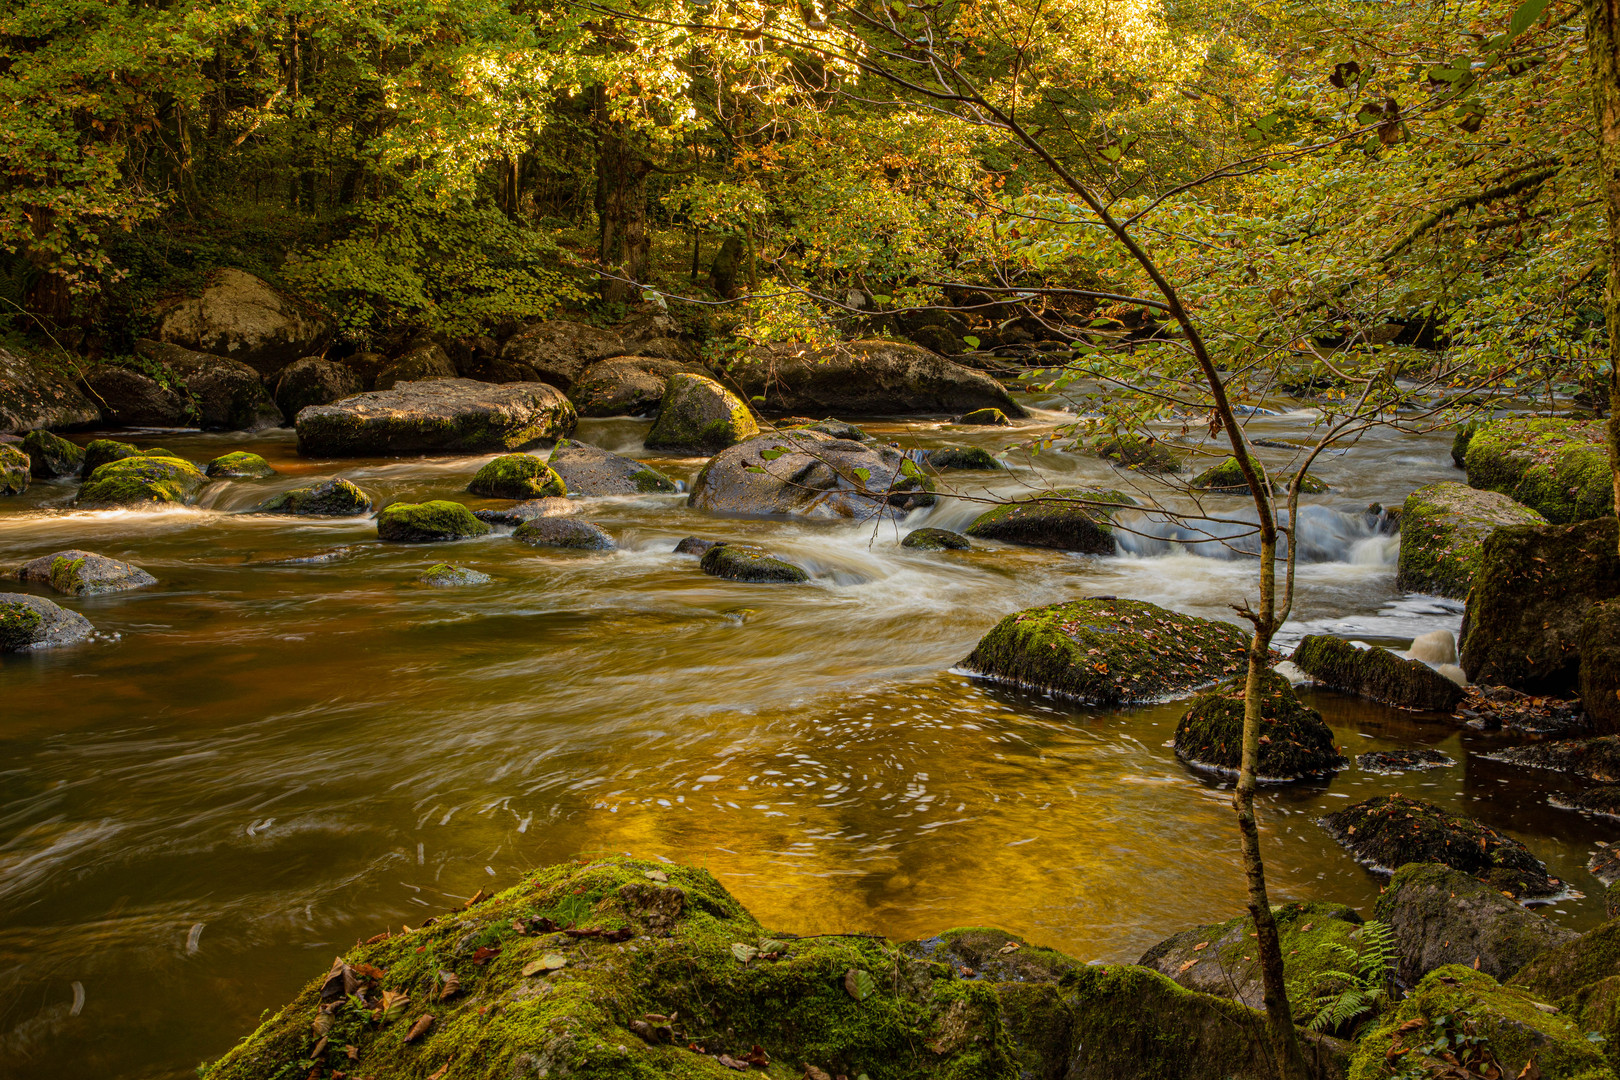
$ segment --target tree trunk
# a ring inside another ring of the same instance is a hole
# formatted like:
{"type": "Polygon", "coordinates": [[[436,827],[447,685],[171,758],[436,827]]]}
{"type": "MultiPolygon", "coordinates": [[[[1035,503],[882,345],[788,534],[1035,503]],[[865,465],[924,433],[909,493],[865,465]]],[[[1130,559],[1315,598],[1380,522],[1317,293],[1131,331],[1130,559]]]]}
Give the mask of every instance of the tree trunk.
{"type": "Polygon", "coordinates": [[[602,294],[604,301],[631,303],[639,301],[639,284],[645,281],[652,242],[647,227],[647,179],[651,170],[648,161],[638,152],[624,123],[609,119],[598,90],[597,126],[598,142],[597,179],[597,206],[599,222],[599,262],[616,276],[602,280],[602,294]]]}
{"type": "Polygon", "coordinates": [[[1607,263],[1604,307],[1609,346],[1609,412],[1607,431],[1616,509],[1620,513],[1620,0],[1586,0],[1585,7],[1587,40],[1594,113],[1598,135],[1598,160],[1608,226],[1606,251],[1607,263]]]}

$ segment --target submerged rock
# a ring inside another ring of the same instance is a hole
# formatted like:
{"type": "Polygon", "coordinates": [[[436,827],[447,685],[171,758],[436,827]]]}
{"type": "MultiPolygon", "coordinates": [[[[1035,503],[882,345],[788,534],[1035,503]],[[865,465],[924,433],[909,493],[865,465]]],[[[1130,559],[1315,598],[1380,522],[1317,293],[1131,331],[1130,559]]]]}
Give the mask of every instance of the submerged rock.
{"type": "Polygon", "coordinates": [[[701,375],[677,373],[669,377],[657,418],[645,441],[646,448],[685,454],[713,454],[758,435],[758,426],[745,403],[713,379],[701,375]]]}
{"type": "Polygon", "coordinates": [[[932,482],[916,465],[891,448],[835,438],[816,431],[804,430],[758,436],[715,455],[696,476],[688,505],[712,513],[764,516],[788,515],[818,518],[857,518],[901,512],[933,503],[932,482]]]}
{"type": "Polygon", "coordinates": [[[578,505],[564,497],[554,496],[528,500],[503,509],[481,509],[473,512],[478,520],[494,525],[517,526],[536,518],[566,516],[578,510],[578,505]]]}
{"type": "Polygon", "coordinates": [[[603,552],[616,550],[617,546],[608,531],[593,523],[570,518],[538,517],[520,524],[512,535],[516,538],[532,546],[603,552]]]}
{"type": "Polygon", "coordinates": [[[537,383],[494,385],[459,378],[400,384],[389,390],[366,392],[326,405],[310,406],[299,412],[296,423],[300,454],[313,457],[344,457],[378,455],[444,453],[474,454],[517,450],[571,434],[578,421],[570,401],[554,387],[537,383]]]}
{"type": "Polygon", "coordinates": [[[95,629],[82,615],[65,609],[45,598],[19,593],[0,593],[0,653],[28,651],[76,643],[90,636],[95,629]]]}
{"type": "Polygon", "coordinates": [[[1610,463],[1605,446],[1603,422],[1553,418],[1519,417],[1481,423],[1471,435],[1464,459],[1470,486],[1501,493],[1542,514],[1550,523],[1565,524],[1614,514],[1614,490],[1610,463]]]}
{"type": "Polygon", "coordinates": [[[1480,755],[1489,760],[1520,766],[1553,770],[1604,783],[1620,783],[1620,736],[1603,736],[1598,738],[1534,742],[1480,755]]]}
{"type": "Polygon", "coordinates": [[[1246,662],[1248,636],[1236,626],[1173,612],[1143,601],[1098,598],[1029,609],[1001,619],[959,666],[987,678],[1094,704],[1111,705],[1158,700],[1188,693],[1242,670],[1246,662]]]}
{"type": "Polygon", "coordinates": [[[651,416],[657,413],[666,391],[669,377],[680,373],[706,375],[705,370],[681,361],[645,356],[621,356],[597,362],[584,370],[569,388],[569,396],[583,417],[634,416],[651,416]]]}
{"type": "Polygon", "coordinates": [[[964,531],[970,537],[1090,554],[1112,555],[1117,549],[1111,526],[1119,505],[1134,505],[1136,500],[1120,492],[1083,489],[1061,489],[1047,493],[1039,493],[997,506],[979,515],[964,531]],[[1088,502],[1114,505],[1092,506],[1088,502]]]}
{"type": "Polygon", "coordinates": [[[330,327],[306,305],[273,289],[265,281],[235,268],[216,269],[197,298],[183,300],[168,307],[159,318],[157,336],[163,341],[191,349],[244,362],[263,375],[270,375],[299,358],[320,352],[330,337],[330,327]]]}
{"type": "Polygon", "coordinates": [[[16,495],[24,493],[29,485],[32,472],[31,460],[29,455],[11,444],[0,443],[0,495],[16,495]]]}
{"type": "Polygon", "coordinates": [[[1378,774],[1394,774],[1409,771],[1418,771],[1455,766],[1456,761],[1445,753],[1433,750],[1392,750],[1363,753],[1356,758],[1357,765],[1363,771],[1378,774]]]}
{"type": "Polygon", "coordinates": [[[152,575],[138,567],[88,551],[69,549],[39,558],[24,564],[17,573],[21,581],[47,585],[57,592],[73,596],[95,595],[144,587],[157,582],[152,575]]]}
{"type": "Polygon", "coordinates": [[[140,455],[140,451],[132,444],[109,439],[96,439],[89,442],[84,449],[84,454],[81,462],[80,475],[86,477],[90,475],[99,467],[110,462],[140,455]]]}
{"type": "Polygon", "coordinates": [[[1549,876],[1544,865],[1519,842],[1469,818],[1453,815],[1430,803],[1400,795],[1384,795],[1372,797],[1321,819],[1322,826],[1360,861],[1383,874],[1409,863],[1440,863],[1484,881],[1487,885],[1518,898],[1544,898],[1562,892],[1563,883],[1549,876]]]}
{"type": "Polygon", "coordinates": [[[386,507],[377,515],[378,539],[400,542],[433,542],[454,540],[485,535],[491,531],[490,526],[476,518],[464,504],[442,500],[435,500],[419,504],[395,503],[386,507]]]}
{"type": "Polygon", "coordinates": [[[1378,897],[1373,916],[1391,927],[1398,953],[1397,976],[1405,985],[1415,986],[1427,973],[1448,964],[1468,964],[1499,980],[1507,980],[1538,955],[1579,936],[1531,912],[1495,888],[1460,871],[1438,863],[1426,862],[1401,865],[1378,897]]]}
{"type": "Polygon", "coordinates": [[[1546,524],[1542,515],[1496,492],[1479,491],[1457,482],[1440,482],[1417,489],[1405,501],[1400,520],[1401,542],[1396,586],[1400,589],[1461,599],[1466,598],[1480,563],[1484,540],[1499,526],[1546,524]]]}
{"type": "Polygon", "coordinates": [[[579,442],[565,439],[558,441],[548,460],[548,464],[564,482],[569,493],[586,496],[603,496],[678,492],[677,483],[653,466],[579,442]]]}
{"type": "Polygon", "coordinates": [[[347,479],[336,478],[282,492],[261,503],[253,512],[258,513],[306,516],[356,516],[370,512],[372,506],[372,499],[347,479]]]}
{"type": "Polygon", "coordinates": [[[1579,680],[1579,693],[1588,721],[1596,732],[1607,734],[1620,732],[1620,600],[1608,600],[1593,604],[1584,617],[1577,643],[1580,657],[1579,680]]]}
{"type": "Polygon", "coordinates": [[[693,555],[700,557],[706,554],[712,548],[720,545],[726,542],[724,541],[689,536],[679,541],[673,550],[673,553],[693,555]]]}
{"type": "MultiPolygon", "coordinates": [[[[1260,744],[1257,777],[1264,782],[1284,782],[1332,775],[1349,764],[1333,742],[1333,735],[1319,713],[1299,702],[1287,678],[1267,670],[1262,675],[1260,744]]],[[[1241,764],[1245,705],[1246,675],[1224,681],[1199,697],[1178,724],[1174,738],[1176,756],[1188,764],[1235,777],[1241,764]]]]}
{"type": "MultiPolygon", "coordinates": [[[[1236,458],[1229,455],[1219,463],[1194,477],[1189,483],[1190,487],[1216,494],[1248,494],[1250,490],[1236,458]]],[[[1315,494],[1327,491],[1329,486],[1308,472],[1303,478],[1299,488],[1301,494],[1315,494]]],[[[1269,480],[1265,468],[1256,461],[1261,480],[1271,483],[1273,494],[1281,495],[1286,493],[1287,483],[1292,482],[1292,476],[1282,484],[1269,480]]]]}
{"type": "Polygon", "coordinates": [[[1185,468],[1184,462],[1161,441],[1137,435],[1120,435],[1097,440],[1092,446],[1099,457],[1126,468],[1153,474],[1174,474],[1182,472],[1185,468]]]}
{"type": "Polygon", "coordinates": [[[706,574],[737,581],[759,583],[801,583],[809,580],[809,574],[802,568],[778,558],[757,545],[728,543],[711,546],[702,556],[700,567],[706,574]]]}
{"type": "Polygon", "coordinates": [[[952,531],[935,528],[923,528],[908,532],[901,542],[902,547],[931,551],[948,550],[971,550],[971,544],[968,538],[952,531]]]}
{"type": "Polygon", "coordinates": [[[204,473],[210,478],[249,479],[260,478],[276,475],[276,470],[260,455],[239,451],[225,454],[215,458],[209,462],[204,473]]]}
{"type": "Polygon", "coordinates": [[[431,567],[416,579],[418,583],[437,588],[446,588],[486,584],[492,580],[489,575],[469,568],[445,563],[438,563],[431,567]]]}
{"type": "Polygon", "coordinates": [[[32,476],[37,479],[51,479],[79,475],[85,456],[84,450],[75,444],[48,431],[36,429],[24,437],[20,447],[29,457],[32,476]]]}
{"type": "Polygon", "coordinates": [[[548,466],[545,460],[533,454],[515,453],[496,457],[481,467],[467,488],[470,493],[487,497],[523,500],[546,497],[556,497],[568,494],[568,490],[562,478],[548,466]]]}
{"type": "Polygon", "coordinates": [[[1464,690],[1453,681],[1421,661],[1400,658],[1388,650],[1377,647],[1360,648],[1342,639],[1324,635],[1311,635],[1302,639],[1292,655],[1292,661],[1314,679],[1332,688],[1404,709],[1452,713],[1464,697],[1464,690]]]}
{"type": "Polygon", "coordinates": [[[1005,412],[998,408],[991,407],[973,410],[955,418],[953,422],[961,425],[984,426],[1011,426],[1011,422],[1005,412]]]}
{"type": "Polygon", "coordinates": [[[990,375],[956,364],[914,344],[881,340],[864,340],[816,347],[800,344],[761,346],[727,363],[725,374],[750,400],[759,399],[762,413],[773,416],[802,415],[869,416],[930,414],[956,415],[988,408],[998,409],[1010,417],[1025,418],[1028,414],[990,375]]]}
{"type": "Polygon", "coordinates": [[[147,503],[189,505],[195,501],[206,480],[202,472],[188,461],[168,456],[139,455],[119,459],[100,466],[91,473],[79,491],[77,502],[80,506],[93,507],[127,506],[147,503]]]}
{"type": "Polygon", "coordinates": [[[948,447],[934,450],[927,453],[923,460],[928,467],[937,470],[969,470],[984,471],[1003,470],[1007,467],[987,451],[977,447],[948,447]]]}

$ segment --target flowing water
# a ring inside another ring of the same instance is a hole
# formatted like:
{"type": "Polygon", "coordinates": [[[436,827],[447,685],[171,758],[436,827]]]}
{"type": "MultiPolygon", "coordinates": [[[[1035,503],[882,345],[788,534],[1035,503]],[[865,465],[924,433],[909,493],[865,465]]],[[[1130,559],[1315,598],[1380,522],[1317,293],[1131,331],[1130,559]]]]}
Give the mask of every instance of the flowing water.
{"type": "MultiPolygon", "coordinates": [[[[544,864],[592,852],[625,851],[707,866],[770,927],[793,932],[871,930],[904,939],[958,925],[997,924],[1085,959],[1129,960],[1172,931],[1238,914],[1244,901],[1227,790],[1180,765],[1166,743],[1185,704],[1093,710],[973,681],[951,669],[998,618],[1023,607],[1097,594],[1129,596],[1220,619],[1254,584],[1237,523],[1204,529],[1138,514],[1124,555],[1104,559],[986,544],[971,553],[917,553],[896,543],[910,527],[962,527],[990,496],[1022,487],[1101,483],[1156,494],[1151,483],[1073,454],[1015,455],[1012,474],[953,474],[959,496],[897,524],[718,520],[687,508],[681,495],[589,500],[581,512],[614,533],[621,550],[608,556],[544,552],[499,534],[447,545],[383,545],[370,518],[331,521],[241,515],[273,491],[339,474],[377,499],[471,498],[463,490],[482,459],[303,461],[287,431],[256,436],[134,433],[200,462],[232,448],[264,453],[281,476],[210,486],[197,509],[74,512],[71,486],[42,483],[0,508],[0,564],[77,546],[135,562],[158,577],[157,587],[65,603],[99,628],[92,644],[0,658],[0,1075],[16,1078],[179,1078],[225,1049],[357,939],[427,917],[544,864]],[[671,548],[686,534],[757,540],[812,571],[808,586],[746,585],[709,578],[671,548]],[[485,587],[429,590],[412,579],[439,560],[471,566],[495,578],[485,587]]],[[[1261,809],[1275,897],[1342,900],[1368,910],[1379,885],[1314,823],[1321,814],[1381,791],[1408,791],[1512,833],[1590,897],[1562,901],[1548,917],[1581,928],[1601,918],[1600,888],[1582,866],[1611,828],[1546,803],[1567,782],[1474,757],[1509,740],[1318,691],[1308,695],[1348,752],[1431,745],[1459,759],[1456,768],[1389,777],[1348,770],[1327,783],[1265,790],[1261,809]]],[[[1396,543],[1363,508],[1456,475],[1446,438],[1384,434],[1316,469],[1333,489],[1301,513],[1300,601],[1282,642],[1319,630],[1393,644],[1459,622],[1460,605],[1394,590],[1396,543]]],[[[902,446],[1007,445],[1065,417],[1044,411],[1017,432],[924,423],[866,425],[902,446]]],[[[583,421],[577,438],[638,454],[645,423],[583,421]]],[[[1310,414],[1257,417],[1254,436],[1300,438],[1310,414]]],[[[654,459],[688,481],[702,461],[654,459]]],[[[1235,522],[1243,501],[1208,500],[1235,522]]]]}

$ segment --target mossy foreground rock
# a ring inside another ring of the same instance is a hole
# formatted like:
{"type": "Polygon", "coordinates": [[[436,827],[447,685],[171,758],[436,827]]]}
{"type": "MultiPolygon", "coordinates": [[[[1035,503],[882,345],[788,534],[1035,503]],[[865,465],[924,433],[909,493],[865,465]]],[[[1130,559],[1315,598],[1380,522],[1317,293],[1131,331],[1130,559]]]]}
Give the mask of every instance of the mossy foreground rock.
{"type": "Polygon", "coordinates": [[[1543,515],[1497,492],[1480,491],[1456,482],[1440,482],[1417,489],[1405,500],[1400,520],[1401,544],[1396,585],[1403,590],[1461,599],[1466,598],[1479,565],[1484,541],[1496,527],[1547,524],[1543,515]]]}
{"type": "Polygon", "coordinates": [[[84,459],[84,450],[75,444],[48,431],[36,430],[25,436],[20,447],[29,457],[33,477],[37,479],[50,479],[78,475],[84,459]]]}
{"type": "Polygon", "coordinates": [[[48,599],[20,593],[0,593],[0,653],[21,652],[76,643],[90,636],[94,629],[87,619],[77,613],[64,609],[48,599]]]}
{"type": "Polygon", "coordinates": [[[568,490],[563,480],[539,456],[519,453],[499,456],[482,466],[467,487],[470,493],[493,498],[506,498],[520,500],[567,495],[568,490]]]}
{"type": "Polygon", "coordinates": [[[442,500],[436,500],[418,504],[396,503],[384,508],[377,517],[379,539],[400,542],[433,542],[454,540],[485,535],[492,531],[490,526],[477,518],[463,504],[442,500]]]}
{"type": "Polygon", "coordinates": [[[209,478],[244,479],[254,479],[276,475],[276,471],[262,456],[247,452],[238,451],[225,454],[215,458],[208,463],[205,472],[209,478]]]}
{"type": "Polygon", "coordinates": [[[801,583],[809,580],[809,574],[799,567],[776,557],[766,550],[752,544],[720,543],[709,547],[701,557],[700,567],[706,574],[731,580],[758,583],[801,583]]]}
{"type": "Polygon", "coordinates": [[[1464,460],[1470,486],[1499,492],[1541,513],[1550,522],[1564,524],[1614,514],[1613,487],[1602,422],[1547,418],[1515,418],[1482,423],[1469,438],[1464,460]]]}
{"type": "MultiPolygon", "coordinates": [[[[1189,483],[1192,488],[1207,491],[1214,494],[1248,494],[1249,487],[1236,458],[1229,456],[1216,465],[1195,476],[1189,483]]],[[[1328,485],[1307,472],[1300,485],[1300,493],[1305,494],[1315,494],[1328,491],[1328,485]]],[[[1285,494],[1286,482],[1282,484],[1269,480],[1264,467],[1259,466],[1260,480],[1270,483],[1274,494],[1285,494]]],[[[1288,482],[1293,481],[1290,475],[1288,482]]]]}
{"type": "Polygon", "coordinates": [[[47,585],[57,592],[73,596],[95,595],[144,587],[157,582],[152,575],[138,567],[88,551],[72,549],[54,553],[28,562],[19,569],[18,576],[21,581],[47,585]]]}
{"type": "Polygon", "coordinates": [[[646,464],[587,444],[567,439],[558,441],[548,460],[548,465],[561,479],[570,494],[588,496],[602,496],[656,493],[673,493],[679,490],[678,485],[661,471],[646,464]]]}
{"type": "MultiPolygon", "coordinates": [[[[273,1080],[335,1069],[356,1076],[497,1080],[542,1076],[597,1080],[694,1080],[734,1076],[744,1057],[770,1065],[742,1072],[782,1080],[822,1074],[883,1080],[1018,1080],[1022,1077],[1063,1077],[1069,1080],[1257,1080],[1268,1075],[1261,1018],[1235,1002],[1187,991],[1153,971],[1130,965],[1086,966],[996,931],[968,930],[900,947],[873,936],[796,938],[767,932],[706,871],[615,857],[546,869],[490,900],[352,950],[201,1075],[207,1080],[273,1080]]],[[[1342,1061],[1318,1063],[1313,1076],[1342,1075],[1342,1061]]]]}
{"type": "Polygon", "coordinates": [[[193,503],[206,481],[204,474],[189,461],[167,456],[138,455],[113,461],[99,467],[87,478],[78,495],[78,505],[90,507],[130,506],[144,503],[186,505],[193,503]]]}
{"type": "Polygon", "coordinates": [[[1524,965],[1510,982],[1550,1001],[1559,1001],[1596,982],[1620,976],[1620,921],[1610,921],[1583,935],[1568,935],[1554,948],[1545,951],[1524,965]]]}
{"type": "Polygon", "coordinates": [[[1090,554],[1112,555],[1117,549],[1111,526],[1117,505],[1133,505],[1135,500],[1121,492],[1083,489],[1061,489],[1048,493],[1041,493],[995,507],[976,517],[964,532],[970,537],[999,540],[1004,542],[1090,554]]]}
{"type": "Polygon", "coordinates": [[[1420,1077],[1544,1077],[1548,1080],[1615,1080],[1615,1074],[1585,1030],[1570,1018],[1547,1010],[1547,1003],[1516,987],[1502,987],[1491,976],[1461,965],[1449,965],[1430,973],[1383,1024],[1359,1043],[1351,1060],[1350,1080],[1385,1080],[1396,1075],[1420,1077]],[[1459,1072],[1458,1061],[1469,1070],[1459,1072]]]}
{"type": "Polygon", "coordinates": [[[1321,819],[1322,826],[1363,863],[1386,874],[1409,863],[1439,863],[1456,869],[1517,898],[1539,898],[1555,895],[1563,889],[1563,882],[1549,876],[1544,865],[1517,841],[1471,819],[1453,815],[1428,802],[1399,795],[1382,795],[1368,799],[1321,819]]]}
{"type": "Polygon", "coordinates": [[[1609,600],[1593,604],[1583,620],[1578,645],[1580,656],[1579,694],[1586,714],[1594,730],[1606,734],[1620,733],[1620,600],[1609,600]]]}
{"type": "Polygon", "coordinates": [[[697,374],[677,373],[668,377],[665,393],[653,426],[645,441],[646,448],[690,455],[713,454],[758,435],[759,429],[747,406],[737,397],[713,379],[697,374]]]}
{"type": "MultiPolygon", "coordinates": [[[[1332,732],[1319,713],[1300,702],[1287,679],[1267,669],[1261,680],[1261,740],[1257,775],[1263,781],[1280,782],[1332,775],[1349,764],[1334,744],[1332,732]]],[[[1177,757],[1195,766],[1235,776],[1241,763],[1246,675],[1226,680],[1198,698],[1178,724],[1174,738],[1177,757]]]]}
{"type": "Polygon", "coordinates": [[[356,516],[369,512],[372,506],[372,499],[347,479],[337,478],[292,489],[274,496],[260,504],[254,512],[303,516],[356,516]]]}
{"type": "Polygon", "coordinates": [[[399,384],[391,389],[358,394],[329,404],[305,407],[295,419],[300,453],[309,457],[328,457],[444,453],[474,454],[517,450],[571,434],[578,421],[572,405],[560,390],[543,383],[486,384],[457,377],[399,384]]]}
{"type": "Polygon", "coordinates": [[[758,436],[723,451],[710,460],[695,478],[688,505],[712,513],[758,516],[786,515],[815,518],[866,518],[873,515],[899,513],[934,504],[933,483],[915,464],[894,449],[831,436],[814,430],[805,429],[758,436]]]}
{"type": "Polygon", "coordinates": [[[1343,639],[1322,635],[1311,635],[1301,640],[1291,658],[1295,665],[1318,681],[1332,688],[1404,709],[1452,713],[1464,696],[1464,689],[1421,661],[1401,658],[1383,647],[1360,648],[1343,639]]]}
{"type": "Polygon", "coordinates": [[[989,632],[960,666],[984,677],[1089,703],[1107,705],[1158,700],[1179,695],[1214,683],[1239,671],[1246,662],[1247,636],[1236,626],[1176,613],[1142,601],[1101,598],[1075,601],[1023,611],[1006,617],[989,632]]]}
{"type": "Polygon", "coordinates": [[[32,465],[29,455],[13,445],[0,442],[0,495],[16,495],[24,493],[29,485],[32,473],[32,465]]]}

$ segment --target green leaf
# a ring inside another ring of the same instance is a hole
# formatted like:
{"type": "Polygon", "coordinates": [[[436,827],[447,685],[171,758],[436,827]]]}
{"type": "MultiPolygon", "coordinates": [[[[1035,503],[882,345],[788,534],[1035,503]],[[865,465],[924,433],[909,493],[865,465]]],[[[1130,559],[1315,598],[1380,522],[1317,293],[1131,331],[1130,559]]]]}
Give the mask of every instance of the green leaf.
{"type": "Polygon", "coordinates": [[[844,980],[844,986],[848,994],[858,1001],[865,1001],[876,989],[876,983],[870,974],[863,969],[851,968],[846,973],[844,980]]]}
{"type": "Polygon", "coordinates": [[[1508,33],[1509,39],[1515,38],[1531,26],[1543,13],[1549,5],[1550,0],[1526,0],[1514,13],[1510,21],[1508,33]]]}
{"type": "Polygon", "coordinates": [[[734,943],[731,947],[731,951],[735,958],[741,962],[746,964],[758,955],[760,950],[754,946],[742,943],[734,943]]]}
{"type": "Polygon", "coordinates": [[[858,480],[863,487],[867,485],[870,479],[870,470],[866,468],[857,468],[852,470],[853,474],[858,480]]]}
{"type": "Polygon", "coordinates": [[[785,449],[775,448],[760,451],[760,457],[767,461],[772,461],[778,459],[786,453],[785,449]]]}
{"type": "Polygon", "coordinates": [[[749,466],[745,468],[745,472],[754,473],[765,475],[767,470],[760,466],[749,466]]]}
{"type": "Polygon", "coordinates": [[[970,335],[965,335],[960,339],[972,350],[976,350],[981,346],[981,341],[978,337],[970,335]]]}

